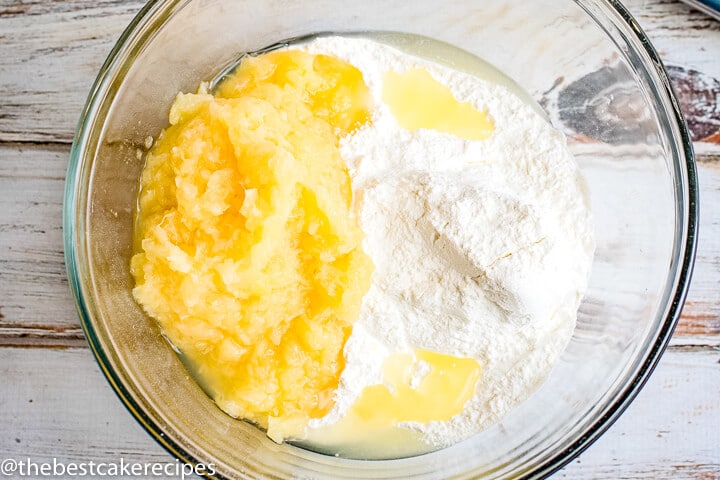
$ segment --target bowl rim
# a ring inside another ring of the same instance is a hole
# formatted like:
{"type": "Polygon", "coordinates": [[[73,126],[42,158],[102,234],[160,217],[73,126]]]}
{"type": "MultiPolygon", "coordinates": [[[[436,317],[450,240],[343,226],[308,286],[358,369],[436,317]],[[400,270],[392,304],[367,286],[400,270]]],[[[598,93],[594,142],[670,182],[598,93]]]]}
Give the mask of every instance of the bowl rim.
{"type": "MultiPolygon", "coordinates": [[[[690,285],[697,250],[699,215],[699,194],[695,156],[691,137],[675,91],[661,58],[644,31],[626,7],[617,0],[599,0],[613,10],[622,20],[624,24],[639,41],[650,61],[647,67],[652,67],[659,81],[655,86],[670,100],[670,113],[680,136],[685,163],[678,162],[681,176],[686,174],[687,190],[682,191],[683,208],[681,217],[676,219],[676,232],[679,223],[686,233],[679,247],[675,247],[673,253],[673,261],[680,261],[665,318],[656,334],[656,339],[632,381],[625,388],[602,416],[597,419],[585,434],[581,436],[564,449],[555,454],[533,473],[520,477],[531,478],[538,474],[543,478],[551,475],[561,469],[575,459],[604,434],[617,420],[638,395],[647,382],[660,360],[670,341],[679,320],[690,285]]],[[[583,4],[585,0],[573,0],[594,19],[593,15],[583,4]]],[[[678,185],[674,186],[677,194],[678,185]]]]}
{"type": "MultiPolygon", "coordinates": [[[[674,163],[684,181],[675,185],[675,194],[680,194],[683,204],[676,219],[676,229],[687,233],[673,249],[673,260],[679,262],[674,283],[669,290],[669,304],[655,339],[635,375],[601,416],[588,426],[585,432],[563,449],[545,459],[531,471],[523,472],[518,478],[546,478],[561,469],[581,454],[610,428],[640,392],[657,365],[670,340],[678,321],[689,287],[696,254],[698,236],[699,200],[697,174],[692,141],[675,93],[659,55],[640,26],[624,5],[616,0],[589,0],[603,4],[621,20],[620,24],[610,18],[615,27],[624,27],[649,60],[643,62],[644,67],[656,75],[655,88],[670,102],[663,102],[668,109],[668,120],[676,127],[681,144],[678,154],[686,159],[674,163]]],[[[80,275],[82,264],[87,258],[79,248],[84,245],[83,233],[76,228],[77,210],[81,185],[79,181],[84,163],[92,123],[107,92],[111,90],[117,67],[147,37],[147,26],[160,21],[191,0],[149,0],[134,17],[118,39],[101,68],[93,84],[77,125],[71,149],[65,184],[63,208],[63,232],[64,256],[69,284],[83,331],[97,363],[117,396],[135,419],[151,437],[169,453],[185,463],[193,466],[202,465],[201,461],[167,435],[159,425],[141,407],[113,368],[108,356],[96,334],[92,316],[85,302],[80,275]]],[[[572,0],[597,22],[593,14],[585,5],[588,0],[572,0]]],[[[226,478],[218,473],[204,472],[206,478],[226,478]]]]}

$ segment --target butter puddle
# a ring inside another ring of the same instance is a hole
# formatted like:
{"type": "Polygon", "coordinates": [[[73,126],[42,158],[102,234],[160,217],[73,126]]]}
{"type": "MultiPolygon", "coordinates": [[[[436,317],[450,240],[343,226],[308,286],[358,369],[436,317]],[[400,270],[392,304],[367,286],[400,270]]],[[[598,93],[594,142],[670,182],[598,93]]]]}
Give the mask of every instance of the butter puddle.
{"type": "Polygon", "coordinates": [[[417,68],[400,73],[390,71],[385,74],[383,84],[382,101],[387,104],[400,126],[411,131],[423,128],[451,134],[466,140],[486,140],[494,130],[494,124],[485,112],[478,111],[469,102],[459,102],[448,87],[433,78],[426,70],[417,68]]]}
{"type": "Polygon", "coordinates": [[[298,444],[322,451],[324,446],[332,447],[333,453],[343,455],[345,450],[352,451],[354,457],[380,459],[424,453],[435,449],[422,441],[420,434],[412,430],[398,427],[401,423],[410,422],[426,423],[433,421],[447,421],[462,411],[465,404],[474,394],[476,385],[481,375],[480,365],[474,358],[464,358],[423,350],[417,350],[412,354],[398,354],[388,357],[383,364],[384,383],[366,387],[346,415],[334,424],[309,431],[306,439],[298,444]]]}

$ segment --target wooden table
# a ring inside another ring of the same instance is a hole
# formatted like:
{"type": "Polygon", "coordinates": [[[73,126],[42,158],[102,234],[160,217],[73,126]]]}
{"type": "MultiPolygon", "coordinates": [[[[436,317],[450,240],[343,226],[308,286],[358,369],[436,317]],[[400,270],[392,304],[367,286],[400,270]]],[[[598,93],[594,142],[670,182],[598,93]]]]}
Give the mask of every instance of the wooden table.
{"type": "MultiPolygon", "coordinates": [[[[80,111],[97,71],[123,29],[142,5],[142,1],[101,0],[0,0],[0,461],[7,458],[70,462],[90,461],[103,462],[173,462],[172,458],[147,435],[120,403],[97,366],[83,336],[68,287],[63,258],[61,222],[62,197],[69,150],[80,111]]],[[[717,135],[696,143],[701,196],[700,240],[692,287],[673,341],[646,387],[619,421],[593,446],[554,477],[560,479],[720,479],[720,139],[717,135]]],[[[720,132],[720,86],[711,79],[720,79],[720,23],[671,0],[631,0],[628,5],[667,63],[702,72],[710,104],[685,103],[695,123],[713,121],[720,132]]]]}

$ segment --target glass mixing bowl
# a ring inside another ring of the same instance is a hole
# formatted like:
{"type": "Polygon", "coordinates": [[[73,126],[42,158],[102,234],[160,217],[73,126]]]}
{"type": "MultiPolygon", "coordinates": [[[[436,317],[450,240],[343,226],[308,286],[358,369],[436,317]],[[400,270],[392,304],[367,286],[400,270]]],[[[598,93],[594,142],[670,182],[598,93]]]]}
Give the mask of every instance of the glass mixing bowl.
{"type": "Polygon", "coordinates": [[[675,98],[659,58],[630,14],[618,2],[599,0],[461,0],[435,1],[367,0],[363,2],[332,0],[161,0],[149,2],[128,27],[100,71],[79,124],[68,170],[64,217],[65,250],[69,278],[88,341],[110,383],[132,414],[161,445],[185,462],[213,464],[219,478],[524,478],[544,476],[561,467],[594,441],[625,409],[648,377],[670,337],[686,293],[695,250],[697,215],[697,188],[691,144],[675,98]],[[129,264],[138,180],[147,140],[166,126],[168,108],[178,91],[195,91],[200,81],[211,79],[243,54],[295,36],[324,32],[384,31],[413,33],[449,43],[485,59],[509,75],[541,105],[554,125],[564,132],[584,174],[594,217],[597,247],[588,293],[581,307],[574,337],[547,381],[527,400],[493,427],[453,447],[417,457],[384,461],[357,461],[322,455],[288,445],[276,445],[255,427],[222,413],[194,382],[155,324],[134,302],[129,264]]]}

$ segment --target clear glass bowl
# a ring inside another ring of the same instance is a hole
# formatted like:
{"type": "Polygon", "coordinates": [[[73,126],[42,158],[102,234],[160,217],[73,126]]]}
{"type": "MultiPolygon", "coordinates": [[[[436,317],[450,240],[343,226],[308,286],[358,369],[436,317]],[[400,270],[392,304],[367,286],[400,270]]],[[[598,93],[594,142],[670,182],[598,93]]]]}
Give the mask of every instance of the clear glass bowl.
{"type": "Polygon", "coordinates": [[[598,0],[483,0],[422,1],[378,0],[354,1],[316,0],[251,1],[169,0],[149,2],[126,30],[99,73],[78,127],[68,171],[64,215],[65,251],[69,278],[88,341],[111,385],[134,416],[157,441],[184,462],[214,464],[219,478],[524,478],[545,476],[562,466],[589,445],[620,415],[647,379],[672,334],[688,285],[696,244],[697,186],[691,145],[677,103],[658,56],[628,12],[618,2],[598,0]],[[177,91],[194,91],[201,80],[209,80],[243,54],[288,38],[324,31],[394,31],[423,35],[455,45],[494,64],[517,81],[545,109],[549,119],[564,132],[586,178],[596,227],[597,251],[587,296],[581,307],[576,332],[552,374],[538,391],[493,428],[450,448],[417,457],[385,461],[356,461],[321,455],[292,446],[274,444],[259,429],[222,413],[193,381],[156,326],[133,301],[129,265],[136,194],[146,140],[166,126],[168,109],[177,91]]]}

